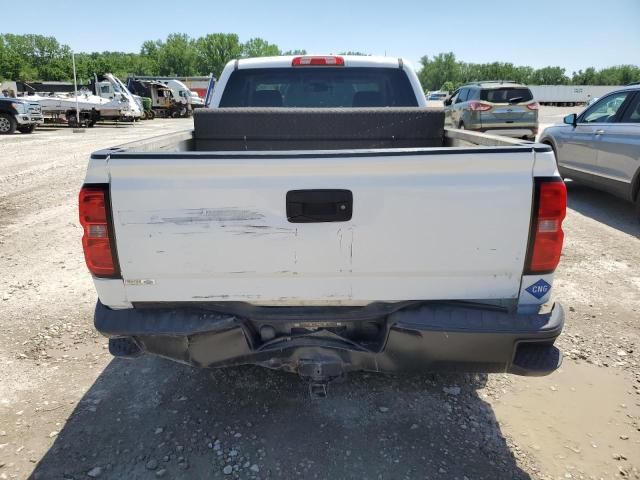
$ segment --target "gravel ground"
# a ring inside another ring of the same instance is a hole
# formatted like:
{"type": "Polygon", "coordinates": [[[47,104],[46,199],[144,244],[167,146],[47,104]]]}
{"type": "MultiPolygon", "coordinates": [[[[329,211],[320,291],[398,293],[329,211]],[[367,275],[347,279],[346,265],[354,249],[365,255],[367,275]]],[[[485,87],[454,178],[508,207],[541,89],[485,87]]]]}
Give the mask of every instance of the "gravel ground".
{"type": "MultiPolygon", "coordinates": [[[[547,378],[526,378],[503,375],[445,375],[389,376],[355,373],[344,383],[332,385],[326,400],[311,400],[294,375],[248,367],[213,371],[197,370],[153,357],[127,361],[110,358],[104,339],[92,330],[92,311],[96,296],[83,262],[75,199],[92,150],[189,127],[190,120],[156,120],[131,127],[99,127],[76,135],[66,128],[0,138],[0,437],[0,478],[72,479],[231,478],[386,478],[473,479],[640,478],[640,224],[633,217],[631,206],[608,195],[569,183],[569,212],[565,224],[566,244],[554,291],[565,307],[568,321],[559,342],[567,355],[562,369],[547,378]]],[[[559,121],[566,109],[544,107],[541,124],[559,121]]]]}

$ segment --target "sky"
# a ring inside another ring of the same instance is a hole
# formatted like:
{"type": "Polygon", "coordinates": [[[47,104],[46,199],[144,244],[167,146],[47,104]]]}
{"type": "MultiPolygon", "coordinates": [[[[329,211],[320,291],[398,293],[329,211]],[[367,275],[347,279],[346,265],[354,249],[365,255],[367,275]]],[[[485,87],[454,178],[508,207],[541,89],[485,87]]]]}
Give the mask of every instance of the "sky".
{"type": "Polygon", "coordinates": [[[0,33],[31,33],[53,36],[76,51],[115,51],[138,52],[143,41],[161,39],[174,32],[186,33],[192,38],[215,32],[237,33],[242,42],[257,36],[277,45],[283,50],[304,49],[311,53],[333,53],[351,51],[405,58],[416,63],[423,56],[452,51],[459,60],[476,63],[499,61],[535,67],[560,65],[569,73],[591,66],[598,68],[622,64],[640,65],[640,0],[615,0],[607,2],[592,0],[459,0],[452,2],[421,0],[324,0],[320,2],[303,0],[183,1],[122,2],[29,0],[29,2],[9,1],[2,6],[2,16],[11,20],[2,22],[0,33]]]}

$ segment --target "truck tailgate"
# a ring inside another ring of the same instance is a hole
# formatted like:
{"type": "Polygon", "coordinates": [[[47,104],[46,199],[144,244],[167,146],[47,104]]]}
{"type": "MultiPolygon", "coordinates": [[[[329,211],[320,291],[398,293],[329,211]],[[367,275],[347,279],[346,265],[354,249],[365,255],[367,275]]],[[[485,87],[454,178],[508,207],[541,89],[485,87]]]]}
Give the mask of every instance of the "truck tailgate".
{"type": "Polygon", "coordinates": [[[139,154],[113,153],[108,161],[112,207],[118,258],[129,302],[170,302],[242,301],[260,304],[362,304],[373,301],[517,298],[526,252],[532,198],[534,149],[475,147],[471,149],[435,149],[320,152],[254,152],[139,154]],[[353,213],[350,221],[293,223],[287,219],[286,200],[289,190],[341,189],[353,192],[353,213]]]}

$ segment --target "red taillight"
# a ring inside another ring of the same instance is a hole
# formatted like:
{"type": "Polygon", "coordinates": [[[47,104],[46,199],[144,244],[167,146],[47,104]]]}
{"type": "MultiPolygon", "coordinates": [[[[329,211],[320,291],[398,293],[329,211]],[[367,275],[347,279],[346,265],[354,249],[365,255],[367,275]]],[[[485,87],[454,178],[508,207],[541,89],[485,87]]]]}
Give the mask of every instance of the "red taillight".
{"type": "Polygon", "coordinates": [[[293,58],[292,62],[292,66],[344,66],[344,58],[340,56],[301,56],[293,58]]]}
{"type": "Polygon", "coordinates": [[[113,254],[110,231],[110,221],[108,209],[108,203],[107,188],[102,186],[86,186],[81,189],[79,196],[79,218],[84,231],[82,240],[86,264],[91,273],[99,277],[113,277],[118,274],[117,267],[113,254]]]}
{"type": "Polygon", "coordinates": [[[528,109],[533,110],[539,110],[539,103],[537,102],[533,102],[531,103],[526,105],[528,109]]]}
{"type": "Polygon", "coordinates": [[[553,178],[549,180],[541,180],[536,184],[537,205],[532,224],[533,232],[530,240],[529,251],[528,273],[542,273],[554,271],[559,263],[564,237],[562,226],[562,222],[566,214],[567,197],[565,184],[561,180],[553,178]]]}
{"type": "Polygon", "coordinates": [[[469,103],[469,107],[471,111],[486,111],[490,110],[493,106],[480,102],[476,101],[472,101],[470,102],[469,103]]]}

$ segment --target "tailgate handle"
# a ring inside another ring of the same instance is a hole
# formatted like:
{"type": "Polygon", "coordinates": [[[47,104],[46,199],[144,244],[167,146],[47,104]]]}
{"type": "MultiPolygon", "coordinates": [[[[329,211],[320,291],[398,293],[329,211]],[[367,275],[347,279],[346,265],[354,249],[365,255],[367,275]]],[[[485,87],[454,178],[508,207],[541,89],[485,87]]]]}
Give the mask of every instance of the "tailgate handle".
{"type": "Polygon", "coordinates": [[[351,220],[352,216],[353,198],[353,193],[349,190],[327,189],[314,189],[310,190],[296,190],[288,191],[286,197],[286,212],[288,221],[293,223],[345,222],[351,220]]]}

